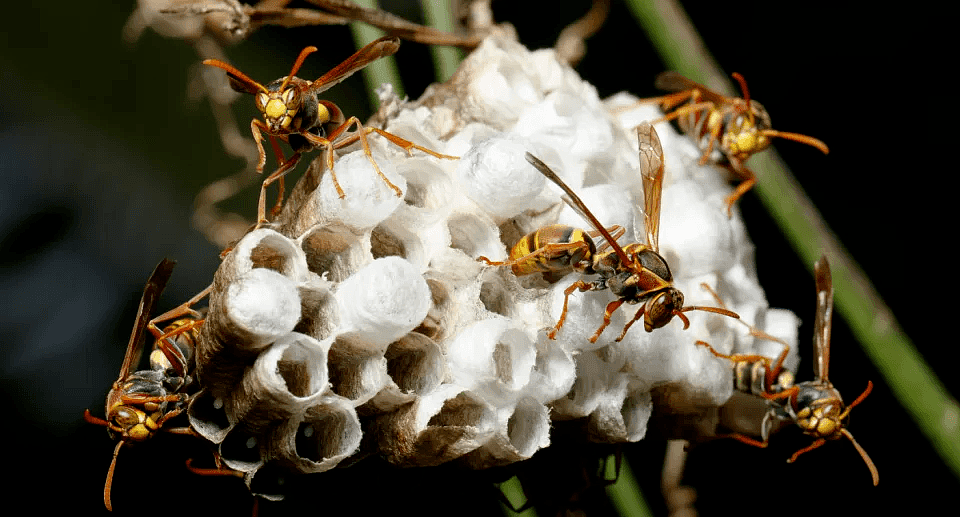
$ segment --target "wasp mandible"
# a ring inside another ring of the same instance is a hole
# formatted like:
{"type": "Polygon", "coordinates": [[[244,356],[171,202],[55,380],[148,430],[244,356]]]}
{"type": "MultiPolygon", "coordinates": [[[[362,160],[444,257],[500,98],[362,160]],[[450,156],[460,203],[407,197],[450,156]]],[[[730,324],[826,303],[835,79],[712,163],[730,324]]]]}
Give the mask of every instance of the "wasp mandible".
{"type": "Polygon", "coordinates": [[[703,153],[699,164],[706,164],[715,146],[719,145],[719,149],[728,162],[731,170],[744,180],[725,200],[728,216],[731,212],[732,205],[756,184],[756,175],[744,163],[750,156],[767,148],[771,143],[771,138],[782,138],[799,142],[818,148],[826,155],[829,151],[828,146],[818,139],[804,135],[773,130],[768,112],[761,104],[751,99],[744,77],[738,73],[731,74],[739,82],[744,98],[726,97],[671,70],[657,75],[655,85],[658,89],[675,92],[664,96],[642,99],[641,103],[657,102],[666,115],[653,123],[676,119],[681,129],[696,140],[703,153]]]}
{"type": "MultiPolygon", "coordinates": [[[[697,341],[699,345],[707,347],[715,356],[734,361],[734,387],[740,391],[761,396],[772,402],[767,418],[779,418],[784,413],[799,426],[804,433],[814,438],[814,442],[794,453],[787,461],[792,464],[800,455],[825,445],[827,440],[834,440],[845,437],[854,445],[869,469],[875,486],[879,481],[878,471],[869,456],[846,428],[851,409],[861,403],[872,390],[873,384],[869,380],[866,390],[850,404],[844,407],[841,395],[828,379],[830,344],[832,324],[833,292],[831,271],[826,257],[822,256],[815,264],[817,300],[813,354],[814,380],[793,384],[790,372],[783,369],[783,363],[789,352],[789,346],[785,344],[784,350],[772,365],[770,358],[758,355],[722,354],[705,342],[697,341]]],[[[768,446],[768,437],[764,435],[762,442],[735,433],[732,437],[747,444],[762,447],[768,446]]]]}
{"type": "Polygon", "coordinates": [[[151,320],[150,314],[172,273],[175,262],[164,259],[155,269],[145,286],[132,332],[118,378],[112,385],[106,399],[105,420],[93,416],[88,409],[83,415],[87,422],[105,427],[119,438],[108,471],[103,495],[106,508],[112,511],[111,496],[112,481],[119,451],[125,444],[146,441],[159,431],[197,436],[190,428],[164,428],[165,423],[185,410],[193,387],[192,378],[196,333],[203,321],[198,313],[189,307],[210,292],[208,288],[184,304],[151,320]],[[141,359],[145,330],[149,330],[156,338],[150,356],[150,369],[133,371],[141,359]],[[177,319],[161,331],[155,323],[177,319]]]}
{"type": "Polygon", "coordinates": [[[334,174],[334,150],[360,142],[367,157],[382,180],[400,197],[403,193],[383,173],[373,158],[367,138],[368,133],[376,132],[410,154],[416,149],[438,158],[458,159],[420,146],[379,128],[363,126],[356,117],[345,118],[343,112],[332,102],[319,99],[317,95],[338,84],[377,59],[395,54],[399,48],[400,40],[395,37],[383,37],[367,45],[315,81],[308,81],[295,76],[308,55],[317,51],[318,47],[310,46],[302,50],[288,75],[264,86],[250,78],[232,66],[216,59],[206,59],[203,64],[220,68],[226,71],[232,88],[237,91],[254,95],[256,106],[264,120],[252,119],[251,130],[258,149],[257,171],[263,173],[266,157],[262,141],[262,133],[266,133],[279,163],[279,168],[268,176],[262,184],[258,208],[258,224],[265,222],[265,187],[280,179],[280,193],[274,213],[279,210],[283,194],[282,177],[296,166],[303,153],[319,148],[324,148],[333,183],[341,199],[346,197],[334,174]],[[277,139],[287,141],[295,152],[289,160],[285,160],[277,139]],[[356,132],[346,133],[352,127],[356,127],[356,132]]]}
{"type": "Polygon", "coordinates": [[[494,262],[484,257],[478,258],[491,265],[510,265],[517,276],[542,271],[563,271],[571,269],[584,274],[597,274],[600,278],[591,282],[580,279],[566,289],[563,307],[558,322],[548,334],[549,339],[555,339],[566,318],[569,296],[576,290],[585,291],[609,289],[618,298],[606,306],[602,324],[589,340],[594,343],[609,324],[613,314],[623,303],[642,304],[615,341],[621,341],[630,327],[642,317],[647,333],[666,325],[677,315],[684,323],[684,328],[689,327],[689,321],[683,313],[693,310],[712,312],[739,319],[735,312],[716,307],[683,306],[683,295],[674,285],[669,267],[658,251],[659,220],[664,170],[663,150],[658,136],[652,125],[644,123],[637,128],[640,147],[640,167],[644,188],[644,210],[647,244],[633,243],[621,247],[616,240],[624,232],[618,227],[604,228],[579,197],[545,164],[530,153],[525,154],[527,161],[565,192],[564,201],[593,226],[595,232],[560,226],[549,226],[524,237],[512,250],[508,262],[494,262]],[[606,242],[597,249],[590,237],[595,234],[602,235],[606,242]]]}

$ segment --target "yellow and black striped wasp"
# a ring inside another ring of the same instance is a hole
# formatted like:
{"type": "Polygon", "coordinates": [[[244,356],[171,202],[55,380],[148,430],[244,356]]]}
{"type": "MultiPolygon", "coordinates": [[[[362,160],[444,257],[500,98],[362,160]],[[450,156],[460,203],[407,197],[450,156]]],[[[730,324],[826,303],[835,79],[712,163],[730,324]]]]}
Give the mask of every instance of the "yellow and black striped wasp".
{"type": "Polygon", "coordinates": [[[609,290],[618,298],[607,305],[602,324],[589,340],[594,343],[609,324],[614,312],[623,304],[642,304],[616,340],[622,340],[631,326],[642,317],[647,333],[665,325],[678,316],[687,328],[690,322],[683,313],[693,310],[708,311],[739,319],[737,314],[725,309],[712,307],[683,306],[683,295],[673,284],[672,274],[665,260],[658,252],[659,219],[664,169],[663,150],[658,136],[652,125],[644,123],[637,128],[640,152],[640,167],[644,188],[644,210],[647,244],[633,243],[621,247],[615,236],[599,222],[582,201],[548,166],[530,153],[525,154],[527,161],[565,192],[564,201],[583,217],[606,242],[598,249],[592,241],[593,232],[557,225],[545,227],[526,236],[512,248],[508,261],[495,262],[483,257],[478,258],[492,266],[510,265],[515,275],[573,270],[585,275],[596,274],[600,278],[590,282],[580,279],[566,289],[563,307],[559,320],[548,334],[549,339],[555,339],[566,318],[569,297],[574,291],[609,290]]]}
{"type": "Polygon", "coordinates": [[[676,119],[682,131],[693,137],[702,151],[701,165],[706,164],[713,150],[717,145],[734,173],[743,179],[739,186],[725,199],[728,215],[734,203],[756,184],[756,175],[744,163],[750,156],[767,148],[773,138],[783,138],[814,146],[827,155],[829,149],[821,140],[804,135],[773,130],[768,112],[761,104],[751,99],[744,77],[738,73],[731,74],[739,82],[744,98],[726,97],[671,70],[657,75],[655,85],[658,89],[675,92],[664,96],[642,99],[641,103],[658,103],[666,115],[653,123],[676,119]]]}
{"type": "Polygon", "coordinates": [[[164,428],[165,424],[185,410],[194,387],[192,376],[194,370],[196,333],[204,320],[190,306],[208,293],[208,288],[186,303],[151,320],[150,314],[172,273],[175,262],[165,259],[155,268],[144,289],[137,315],[118,378],[107,395],[105,412],[106,420],[95,417],[87,409],[84,414],[85,421],[107,428],[111,435],[118,439],[108,471],[103,495],[106,508],[112,511],[111,496],[112,481],[119,450],[126,444],[146,441],[160,431],[197,436],[190,428],[164,428]],[[156,338],[149,357],[150,369],[133,371],[141,359],[145,330],[149,330],[156,338]],[[177,319],[161,331],[155,323],[177,319]]]}
{"type": "MultiPolygon", "coordinates": [[[[806,434],[814,438],[814,442],[794,453],[787,461],[791,463],[801,455],[825,444],[827,440],[834,440],[845,437],[854,445],[870,471],[875,486],[879,483],[878,471],[869,456],[846,428],[851,409],[861,403],[872,390],[872,382],[868,381],[866,390],[850,404],[844,407],[841,395],[828,379],[833,301],[832,276],[827,258],[823,256],[815,265],[817,300],[813,354],[814,380],[793,384],[793,375],[782,368],[789,351],[787,344],[776,361],[771,364],[771,358],[758,355],[728,355],[720,353],[707,343],[698,340],[697,345],[706,346],[715,356],[734,361],[734,387],[739,391],[760,396],[772,402],[766,418],[772,421],[787,419],[792,420],[806,434]]],[[[742,442],[759,447],[767,447],[768,437],[765,431],[760,441],[738,434],[729,435],[742,442]]]]}
{"type": "Polygon", "coordinates": [[[263,121],[254,118],[251,123],[251,130],[258,149],[259,157],[257,171],[263,173],[266,157],[262,142],[262,133],[266,133],[279,163],[279,168],[267,177],[262,185],[258,209],[258,224],[265,222],[265,187],[280,179],[280,194],[274,212],[278,211],[283,195],[282,177],[296,166],[303,153],[322,147],[326,151],[327,166],[340,199],[346,195],[337,181],[334,171],[334,150],[360,142],[367,157],[383,181],[400,197],[403,193],[383,173],[373,158],[367,138],[368,133],[376,132],[410,154],[416,149],[438,158],[457,159],[422,147],[379,128],[363,126],[356,117],[345,118],[343,112],[332,102],[319,99],[319,94],[338,84],[377,59],[392,55],[399,49],[400,39],[395,37],[384,37],[371,42],[315,81],[308,81],[295,76],[307,56],[319,49],[313,46],[306,47],[298,56],[289,74],[264,86],[250,78],[232,66],[216,59],[206,59],[203,64],[220,68],[226,71],[232,88],[237,91],[254,95],[256,107],[263,116],[263,121]],[[277,139],[287,141],[295,152],[289,160],[285,160],[277,139]],[[352,127],[356,127],[355,133],[346,133],[352,127]]]}

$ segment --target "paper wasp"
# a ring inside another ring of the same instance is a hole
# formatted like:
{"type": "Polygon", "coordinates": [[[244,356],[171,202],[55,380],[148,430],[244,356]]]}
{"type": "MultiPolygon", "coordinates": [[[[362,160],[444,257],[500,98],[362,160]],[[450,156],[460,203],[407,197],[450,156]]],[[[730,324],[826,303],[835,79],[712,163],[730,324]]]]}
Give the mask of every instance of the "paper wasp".
{"type": "Polygon", "coordinates": [[[555,339],[566,318],[569,296],[576,290],[585,291],[610,289],[617,299],[607,305],[602,324],[589,340],[594,343],[609,324],[614,312],[623,304],[642,304],[616,340],[622,340],[631,326],[643,316],[646,332],[665,326],[675,315],[684,322],[684,328],[689,327],[689,321],[683,313],[692,310],[708,311],[739,319],[737,314],[722,308],[689,306],[683,308],[683,295],[674,285],[669,267],[658,251],[659,218],[664,170],[663,150],[658,136],[652,125],[644,123],[637,128],[640,152],[640,167],[644,188],[644,210],[647,244],[633,243],[621,247],[611,232],[604,228],[579,197],[545,164],[530,153],[526,154],[527,161],[565,192],[564,201],[592,225],[596,234],[602,235],[606,241],[599,249],[595,247],[588,233],[579,229],[560,226],[549,226],[524,237],[512,250],[507,262],[494,262],[484,257],[478,258],[491,265],[510,265],[517,276],[542,271],[565,271],[571,269],[583,274],[596,274],[600,277],[591,283],[580,279],[566,289],[562,312],[556,325],[548,334],[549,339],[555,339]]]}
{"type": "Polygon", "coordinates": [[[264,86],[250,78],[232,66],[216,59],[206,59],[203,64],[220,68],[226,71],[232,88],[237,91],[254,95],[256,107],[264,117],[263,121],[255,118],[251,123],[251,130],[258,149],[259,158],[257,166],[258,172],[263,172],[266,158],[262,133],[267,133],[280,167],[268,176],[262,184],[258,208],[258,223],[265,223],[265,187],[280,179],[280,195],[273,212],[278,211],[283,194],[282,177],[296,166],[303,153],[319,148],[324,148],[333,183],[341,200],[345,194],[336,179],[333,166],[335,150],[360,142],[367,157],[382,180],[401,197],[402,191],[385,176],[373,158],[367,138],[368,133],[376,132],[411,155],[414,148],[438,158],[457,159],[427,149],[379,128],[363,126],[356,117],[345,118],[343,112],[332,102],[319,99],[317,95],[338,84],[377,59],[394,54],[399,48],[400,40],[395,37],[384,37],[371,42],[315,81],[308,81],[295,76],[307,56],[319,49],[313,46],[306,47],[298,56],[289,74],[264,86]],[[289,143],[294,152],[289,160],[284,160],[277,138],[289,143]],[[355,127],[356,131],[348,134],[347,129],[355,127]]]}
{"type": "Polygon", "coordinates": [[[767,148],[773,138],[782,138],[814,146],[827,155],[829,149],[821,140],[804,135],[773,130],[769,114],[761,104],[751,99],[744,77],[738,73],[731,74],[739,82],[744,98],[727,97],[670,70],[657,75],[655,85],[658,89],[675,92],[664,96],[642,99],[642,103],[657,102],[666,115],[653,123],[676,119],[681,129],[696,140],[703,153],[700,164],[707,164],[715,145],[719,144],[719,149],[729,163],[730,169],[744,180],[725,200],[728,213],[735,202],[754,186],[757,177],[744,163],[750,156],[767,148]]]}
{"type": "MultiPolygon", "coordinates": [[[[878,472],[871,459],[846,428],[851,409],[862,402],[873,389],[870,381],[864,392],[845,408],[840,394],[828,379],[833,300],[832,278],[828,261],[825,256],[815,263],[817,298],[814,343],[814,380],[793,384],[792,375],[781,367],[790,349],[787,345],[773,365],[770,358],[758,355],[727,355],[719,353],[710,345],[700,340],[696,343],[708,348],[715,356],[734,361],[735,389],[763,397],[771,402],[771,407],[765,419],[781,419],[785,416],[796,423],[804,433],[816,439],[812,444],[796,452],[787,460],[790,464],[801,455],[823,445],[826,441],[846,437],[858,451],[871,473],[874,485],[878,485],[879,477],[878,472]]],[[[737,434],[729,436],[750,445],[766,448],[768,436],[764,433],[762,442],[737,434]]]]}
{"type": "Polygon", "coordinates": [[[87,422],[106,427],[112,436],[117,435],[119,440],[115,448],[104,488],[104,504],[108,510],[112,510],[110,493],[118,454],[124,444],[146,441],[159,431],[177,434],[196,435],[190,428],[164,428],[165,423],[185,410],[193,386],[194,346],[197,331],[203,321],[198,313],[188,307],[207,294],[208,288],[186,303],[149,321],[150,314],[172,273],[175,262],[164,259],[151,275],[144,289],[133,329],[119,375],[106,397],[105,420],[95,417],[86,409],[84,417],[87,422]],[[156,337],[150,357],[150,369],[133,371],[142,358],[144,330],[148,330],[156,337]],[[161,331],[155,323],[177,319],[161,331]]]}

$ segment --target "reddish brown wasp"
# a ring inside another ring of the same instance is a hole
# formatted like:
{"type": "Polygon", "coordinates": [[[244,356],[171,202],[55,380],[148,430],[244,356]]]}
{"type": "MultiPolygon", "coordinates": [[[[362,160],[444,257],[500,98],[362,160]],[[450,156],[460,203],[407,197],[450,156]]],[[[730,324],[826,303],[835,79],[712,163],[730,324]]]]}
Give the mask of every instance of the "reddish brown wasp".
{"type": "Polygon", "coordinates": [[[682,130],[695,138],[703,153],[700,164],[706,164],[714,148],[718,144],[732,171],[744,180],[725,201],[728,213],[731,213],[732,205],[756,184],[756,176],[744,163],[750,156],[767,148],[773,138],[783,138],[814,146],[826,154],[830,151],[823,142],[815,138],[795,133],[782,132],[771,129],[770,115],[761,104],[751,99],[745,80],[739,73],[731,74],[739,82],[744,98],[726,97],[675,72],[667,71],[657,76],[655,85],[658,89],[675,92],[664,96],[644,99],[640,102],[657,102],[666,115],[653,123],[676,119],[682,130]]]}
{"type": "Polygon", "coordinates": [[[376,132],[411,155],[414,148],[438,158],[457,159],[422,147],[379,128],[363,126],[356,117],[345,118],[344,114],[334,103],[319,99],[318,95],[346,79],[375,60],[394,54],[399,48],[400,40],[395,37],[384,37],[370,43],[315,81],[308,81],[295,76],[307,56],[317,51],[317,47],[311,46],[301,51],[289,74],[264,86],[250,78],[229,64],[213,59],[207,59],[202,63],[226,70],[232,88],[238,92],[254,94],[256,106],[265,119],[252,119],[251,130],[259,152],[258,172],[263,172],[266,156],[262,142],[262,133],[267,133],[280,167],[267,177],[262,185],[258,209],[258,223],[265,223],[265,187],[280,179],[280,194],[274,213],[279,210],[283,194],[282,177],[295,167],[303,153],[322,147],[326,153],[327,167],[340,198],[344,198],[345,194],[336,179],[333,152],[359,141],[367,157],[382,180],[401,197],[402,193],[383,173],[373,158],[367,138],[368,133],[376,132]],[[277,138],[288,142],[295,152],[290,159],[285,160],[277,138]],[[346,133],[352,127],[356,127],[355,132],[346,133]]]}
{"type": "Polygon", "coordinates": [[[592,225],[596,234],[602,235],[606,242],[598,251],[588,233],[580,229],[551,225],[523,238],[512,250],[508,262],[494,262],[484,257],[479,258],[491,265],[510,265],[517,276],[542,271],[567,271],[572,269],[583,274],[597,274],[600,278],[591,282],[580,279],[566,289],[563,308],[558,322],[547,336],[553,340],[566,319],[569,296],[576,290],[585,291],[610,289],[617,299],[607,305],[602,324],[589,340],[594,343],[609,324],[614,312],[623,304],[642,304],[616,340],[622,340],[629,328],[642,317],[647,333],[666,325],[677,315],[684,323],[684,329],[690,324],[683,312],[694,310],[708,311],[739,319],[737,314],[722,308],[689,306],[683,308],[683,295],[674,285],[669,267],[658,251],[659,220],[664,170],[663,150],[658,136],[652,125],[645,123],[637,128],[640,145],[640,168],[644,186],[645,208],[644,212],[647,244],[633,243],[621,247],[614,236],[604,228],[579,197],[545,164],[528,152],[525,158],[540,172],[566,192],[563,200],[592,225]]]}
{"type": "MultiPolygon", "coordinates": [[[[878,471],[868,455],[846,428],[851,409],[862,402],[872,390],[872,382],[868,382],[866,390],[845,408],[840,394],[828,379],[830,344],[832,322],[833,292],[831,272],[826,257],[822,257],[815,265],[817,296],[817,305],[814,342],[814,380],[793,384],[791,372],[783,370],[783,363],[789,352],[789,345],[785,347],[775,363],[771,364],[771,358],[758,355],[727,355],[719,353],[710,345],[700,340],[696,343],[708,348],[715,356],[734,361],[735,388],[743,392],[761,396],[771,401],[772,405],[767,418],[780,419],[785,417],[794,421],[804,433],[816,439],[813,443],[793,454],[788,462],[794,462],[800,455],[822,446],[826,441],[846,437],[859,452],[871,473],[874,485],[878,484],[879,478],[878,471]]],[[[731,436],[745,443],[766,448],[768,436],[763,436],[763,442],[744,436],[736,434],[731,436]]]]}
{"type": "Polygon", "coordinates": [[[146,441],[160,430],[170,433],[196,435],[190,428],[163,428],[168,421],[185,410],[192,390],[192,374],[194,363],[194,346],[197,330],[203,321],[198,313],[188,307],[207,294],[208,288],[186,303],[152,320],[149,315],[170,277],[175,263],[165,259],[156,268],[148,280],[142,296],[137,316],[119,375],[107,396],[105,412],[107,420],[95,417],[86,409],[84,417],[87,422],[106,427],[118,440],[108,472],[103,495],[106,508],[112,510],[110,492],[118,454],[124,444],[146,441]],[[156,339],[150,357],[150,370],[132,371],[141,360],[144,333],[148,328],[156,339]],[[179,318],[161,331],[155,323],[179,318]]]}

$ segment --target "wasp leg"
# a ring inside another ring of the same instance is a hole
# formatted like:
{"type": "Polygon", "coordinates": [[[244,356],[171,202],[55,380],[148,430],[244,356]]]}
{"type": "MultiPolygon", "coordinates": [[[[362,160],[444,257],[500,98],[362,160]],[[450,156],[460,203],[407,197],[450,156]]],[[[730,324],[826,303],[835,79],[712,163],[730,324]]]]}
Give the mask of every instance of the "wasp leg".
{"type": "Polygon", "coordinates": [[[258,203],[258,210],[257,227],[267,223],[265,206],[266,192],[267,187],[275,181],[279,180],[280,192],[277,203],[271,211],[272,216],[278,213],[282,204],[283,188],[283,177],[297,165],[301,157],[301,153],[293,153],[289,160],[283,161],[279,167],[264,180],[261,186],[261,192],[258,203]]]}
{"type": "MultiPolygon", "coordinates": [[[[676,109],[667,113],[663,116],[652,121],[649,123],[652,125],[677,119],[682,116],[704,111],[714,110],[715,105],[711,102],[696,102],[676,109]]],[[[664,107],[664,111],[669,111],[670,108],[664,107]]]]}
{"type": "Polygon", "coordinates": [[[793,463],[800,455],[818,448],[826,443],[826,440],[822,438],[816,440],[808,446],[801,449],[794,453],[787,461],[787,463],[793,463]]]}
{"type": "MultiPolygon", "coordinates": [[[[343,124],[331,133],[330,139],[326,138],[306,132],[300,134],[315,147],[323,148],[327,162],[327,168],[330,172],[332,181],[340,199],[345,199],[345,194],[337,180],[334,168],[334,149],[344,146],[339,143],[335,146],[331,140],[346,128],[346,124],[343,124]]],[[[369,152],[368,146],[364,150],[372,162],[372,156],[369,152]]],[[[374,166],[378,173],[382,174],[374,161],[374,166]]],[[[387,181],[390,186],[396,189],[393,184],[387,181]]]]}
{"type": "Polygon", "coordinates": [[[717,142],[719,138],[719,131],[711,131],[709,134],[709,138],[707,143],[707,147],[703,151],[702,155],[698,163],[702,166],[707,164],[709,160],[714,147],[717,142]]]}
{"type": "MultiPolygon", "coordinates": [[[[771,364],[771,359],[765,356],[753,354],[737,354],[729,355],[720,353],[714,349],[711,345],[703,341],[696,341],[694,344],[708,348],[712,354],[719,358],[730,360],[734,362],[741,361],[747,361],[752,362],[763,361],[766,366],[767,372],[767,386],[773,386],[782,370],[782,366],[790,350],[789,344],[782,340],[757,329],[745,322],[743,322],[750,330],[751,335],[757,337],[774,341],[783,345],[784,347],[776,362],[771,364]]],[[[790,389],[775,396],[771,397],[764,396],[772,400],[785,397],[784,393],[792,393],[790,389]]],[[[707,289],[716,296],[716,294],[705,284],[700,284],[707,289]]],[[[718,296],[717,299],[723,305],[718,296]]]]}
{"type": "Polygon", "coordinates": [[[203,319],[196,320],[192,320],[188,323],[178,327],[163,334],[156,339],[160,340],[165,340],[169,338],[175,337],[191,330],[202,325],[205,320],[203,319]]]}
{"type": "MultiPolygon", "coordinates": [[[[282,174],[278,179],[278,195],[277,202],[271,210],[271,215],[274,219],[280,212],[285,191],[284,178],[282,174]]],[[[268,135],[272,147],[279,164],[285,165],[288,163],[276,139],[273,135],[268,135]]],[[[294,165],[289,168],[295,167],[296,163],[295,161],[294,165]]],[[[300,160],[298,156],[296,160],[300,160]]]]}
{"type": "MultiPolygon", "coordinates": [[[[698,90],[692,89],[682,91],[661,96],[645,98],[637,100],[634,104],[628,106],[616,108],[616,112],[630,111],[641,105],[655,103],[660,105],[661,109],[665,112],[669,112],[672,108],[692,99],[699,100],[700,94],[698,90]]],[[[658,122],[672,119],[677,117],[658,119],[658,122]]],[[[657,122],[651,122],[652,125],[657,122]]]]}
{"type": "Polygon", "coordinates": [[[120,401],[124,404],[134,404],[157,403],[157,404],[165,402],[181,402],[185,400],[180,395],[172,394],[173,395],[159,396],[142,396],[120,395],[120,401]]]}
{"type": "Polygon", "coordinates": [[[186,468],[195,474],[206,476],[227,476],[243,478],[243,473],[219,466],[215,468],[209,468],[193,467],[191,458],[186,461],[186,468]]]}
{"type": "Polygon", "coordinates": [[[561,256],[569,251],[581,249],[590,247],[584,242],[572,242],[568,243],[549,243],[534,251],[517,259],[502,262],[492,261],[482,255],[477,259],[491,266],[511,266],[515,275],[519,276],[530,273],[540,271],[539,269],[532,269],[528,271],[524,271],[522,267],[515,267],[525,262],[529,262],[534,265],[534,259],[542,255],[549,255],[553,253],[557,256],[561,256]]]}
{"type": "Polygon", "coordinates": [[[613,301],[608,304],[605,311],[602,325],[597,330],[589,340],[592,344],[596,342],[603,331],[609,324],[613,314],[625,301],[619,298],[613,301]]]}
{"type": "MultiPolygon", "coordinates": [[[[374,159],[372,154],[367,136],[370,132],[375,130],[375,128],[365,128],[356,117],[350,117],[340,126],[331,132],[330,139],[333,140],[348,129],[352,125],[356,125],[356,133],[337,142],[335,146],[337,148],[345,147],[359,140],[365,154],[377,173],[388,186],[395,191],[397,197],[401,197],[403,194],[401,190],[388,179],[374,159]]],[[[406,150],[409,156],[412,153],[411,149],[398,144],[406,150]]],[[[387,138],[394,143],[398,143],[389,138],[387,138]]],[[[345,197],[341,192],[341,198],[345,197]]]]}
{"type": "MultiPolygon", "coordinates": [[[[446,159],[459,160],[460,158],[455,156],[445,155],[421,146],[387,131],[374,127],[364,127],[356,117],[350,117],[342,125],[335,129],[330,134],[329,139],[333,140],[352,125],[356,125],[356,132],[348,137],[336,142],[336,148],[340,148],[353,144],[359,140],[362,142],[370,133],[375,132],[382,136],[390,142],[406,151],[408,155],[412,157],[414,149],[418,150],[440,159],[446,159]]],[[[371,156],[368,146],[366,146],[365,151],[370,158],[371,156]]]]}
{"type": "Polygon", "coordinates": [[[739,161],[731,158],[731,168],[736,175],[744,179],[725,200],[728,217],[732,217],[732,206],[747,192],[755,185],[757,180],[754,172],[739,161]]]}
{"type": "Polygon", "coordinates": [[[720,434],[716,436],[719,438],[731,438],[739,441],[745,444],[761,448],[767,448],[769,444],[767,440],[759,441],[744,435],[737,433],[731,433],[729,434],[720,434]]]}
{"type": "MultiPolygon", "coordinates": [[[[188,435],[198,437],[202,436],[189,427],[168,428],[168,429],[163,428],[163,424],[167,421],[181,414],[187,408],[183,407],[179,407],[166,413],[156,422],[158,427],[164,432],[181,435],[188,435]]],[[[190,399],[188,397],[182,401],[186,402],[190,399]]]]}
{"type": "MultiPolygon", "coordinates": [[[[784,350],[778,358],[777,362],[771,365],[771,359],[765,356],[753,354],[735,354],[729,355],[720,353],[708,343],[703,341],[697,340],[696,345],[705,347],[716,357],[729,360],[733,362],[754,362],[761,361],[766,365],[767,375],[766,382],[768,386],[774,386],[782,369],[782,364],[789,351],[789,346],[785,346],[784,350]]],[[[790,397],[799,392],[799,387],[793,386],[780,392],[774,393],[764,393],[760,396],[769,400],[776,400],[790,397]]]]}
{"type": "Polygon", "coordinates": [[[258,149],[258,155],[257,172],[262,173],[265,166],[266,154],[263,147],[263,133],[267,134],[273,150],[279,164],[277,171],[273,172],[264,182],[261,187],[261,194],[258,207],[258,227],[266,222],[265,211],[265,196],[266,186],[280,179],[278,201],[271,213],[278,213],[281,205],[284,192],[283,176],[297,165],[301,153],[295,153],[289,160],[285,159],[276,139],[280,138],[286,141],[285,137],[271,134],[267,126],[261,121],[254,118],[251,122],[251,130],[258,149]]]}
{"type": "Polygon", "coordinates": [[[634,316],[625,326],[621,334],[615,341],[618,342],[622,341],[630,327],[637,321],[642,317],[645,311],[645,305],[641,305],[637,312],[636,312],[634,316]]]}
{"type": "Polygon", "coordinates": [[[190,308],[209,294],[213,287],[212,284],[184,303],[150,320],[148,327],[157,340],[173,337],[193,328],[203,321],[199,312],[190,308]],[[165,334],[158,328],[157,323],[171,320],[188,315],[197,320],[175,330],[165,334]]]}
{"type": "Polygon", "coordinates": [[[459,157],[445,155],[421,146],[381,129],[373,127],[364,127],[356,117],[350,117],[341,125],[332,131],[328,137],[330,141],[335,141],[334,147],[338,149],[353,144],[359,140],[367,157],[382,180],[395,191],[398,197],[402,196],[402,191],[387,179],[373,158],[368,141],[368,136],[371,132],[375,132],[382,136],[395,145],[403,149],[411,156],[414,149],[419,150],[440,159],[459,159],[459,157]],[[355,126],[357,132],[341,140],[336,138],[352,126],[355,126]]]}
{"type": "Polygon", "coordinates": [[[556,339],[556,335],[562,326],[565,320],[568,308],[568,303],[569,297],[574,291],[578,289],[583,292],[593,289],[592,284],[579,280],[567,288],[564,292],[565,297],[563,307],[558,322],[552,330],[548,332],[548,338],[552,340],[556,339]]]}
{"type": "MultiPolygon", "coordinates": [[[[619,225],[613,225],[605,229],[611,234],[611,236],[615,241],[622,237],[625,232],[625,229],[619,225]]],[[[597,246],[597,252],[601,252],[612,246],[604,239],[602,243],[597,246]]],[[[602,234],[598,231],[591,231],[586,233],[590,238],[595,239],[602,234]]]]}

